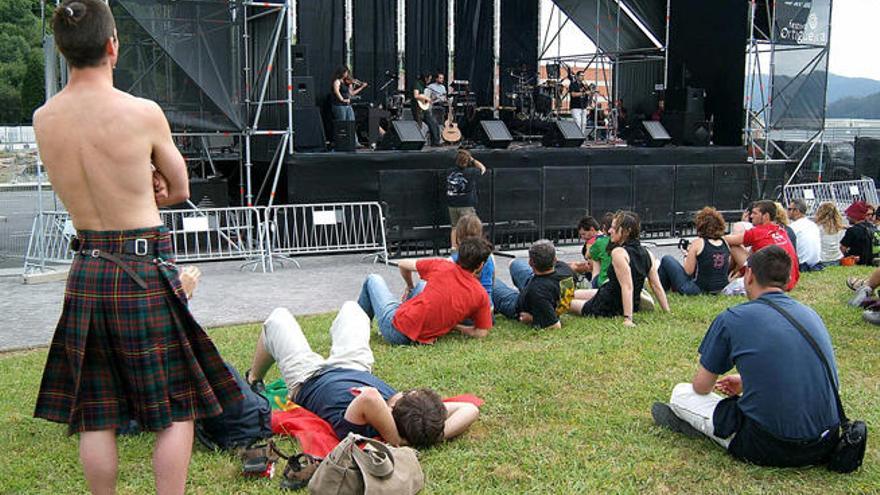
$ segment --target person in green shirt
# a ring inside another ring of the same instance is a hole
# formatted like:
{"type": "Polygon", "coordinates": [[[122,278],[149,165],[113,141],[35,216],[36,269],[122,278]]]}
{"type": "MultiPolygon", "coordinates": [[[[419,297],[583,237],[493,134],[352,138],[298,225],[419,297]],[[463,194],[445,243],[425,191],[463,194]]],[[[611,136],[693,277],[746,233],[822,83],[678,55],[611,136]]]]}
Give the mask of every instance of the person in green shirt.
{"type": "Polygon", "coordinates": [[[607,272],[608,268],[611,264],[611,255],[607,248],[610,240],[608,233],[610,227],[613,219],[613,213],[607,212],[603,216],[600,222],[601,233],[593,243],[588,252],[589,258],[593,261],[592,266],[592,282],[593,288],[597,288],[607,282],[607,272]]]}

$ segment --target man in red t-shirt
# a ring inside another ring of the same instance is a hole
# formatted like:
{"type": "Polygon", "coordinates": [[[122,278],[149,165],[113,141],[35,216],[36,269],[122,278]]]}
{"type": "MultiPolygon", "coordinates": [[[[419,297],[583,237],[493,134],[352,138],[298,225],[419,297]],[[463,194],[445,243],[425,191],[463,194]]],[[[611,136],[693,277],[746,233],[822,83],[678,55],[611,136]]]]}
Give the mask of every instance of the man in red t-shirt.
{"type": "Polygon", "coordinates": [[[485,239],[473,238],[462,241],[459,245],[457,262],[441,259],[404,260],[399,263],[400,272],[407,286],[403,304],[393,296],[383,278],[376,274],[368,275],[357,302],[370,318],[376,316],[379,332],[388,343],[402,345],[418,343],[429,344],[454,329],[468,336],[480,338],[486,336],[492,327],[492,317],[489,298],[479,280],[480,272],[491,251],[489,243],[485,239]],[[417,272],[422,280],[417,286],[413,284],[412,272],[417,272]],[[473,320],[474,326],[458,324],[465,319],[473,320]]]}
{"type": "Polygon", "coordinates": [[[742,233],[724,236],[724,240],[730,245],[731,263],[736,265],[736,270],[744,267],[750,253],[745,248],[750,246],[753,253],[771,245],[778,245],[787,252],[792,261],[792,266],[789,280],[785,290],[790,291],[795,287],[799,279],[799,263],[796,251],[784,228],[776,223],[776,205],[771,201],[763,200],[754,203],[751,210],[750,219],[754,227],[742,233]]]}

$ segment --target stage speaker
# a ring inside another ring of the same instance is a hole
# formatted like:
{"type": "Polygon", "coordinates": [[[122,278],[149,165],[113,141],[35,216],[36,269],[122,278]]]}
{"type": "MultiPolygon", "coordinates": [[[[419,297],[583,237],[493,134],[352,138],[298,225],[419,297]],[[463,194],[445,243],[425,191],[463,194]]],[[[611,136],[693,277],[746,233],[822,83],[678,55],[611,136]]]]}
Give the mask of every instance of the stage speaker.
{"type": "Polygon", "coordinates": [[[643,128],[647,134],[648,141],[646,145],[653,147],[660,147],[665,145],[671,141],[671,138],[669,134],[660,122],[656,121],[642,121],[643,128]]]}
{"type": "Polygon", "coordinates": [[[299,108],[293,112],[294,148],[297,151],[326,151],[324,128],[320,110],[316,105],[311,107],[299,108]]]}
{"type": "Polygon", "coordinates": [[[863,137],[857,137],[854,143],[854,171],[857,178],[864,176],[873,178],[877,182],[880,177],[880,139],[863,137]]]}
{"type": "Polygon", "coordinates": [[[382,150],[421,150],[425,143],[425,138],[421,132],[418,125],[415,121],[396,120],[391,122],[391,127],[385,134],[382,140],[379,144],[378,148],[382,150]]]}
{"type": "Polygon", "coordinates": [[[480,140],[482,144],[489,148],[499,149],[503,149],[507,148],[513,139],[504,122],[499,120],[485,120],[480,123],[480,140]]]}
{"type": "Polygon", "coordinates": [[[314,79],[310,76],[296,76],[292,78],[292,95],[294,108],[314,107],[316,104],[314,88],[314,79]]]}
{"type": "MultiPolygon", "coordinates": [[[[189,179],[190,196],[189,200],[194,204],[200,208],[219,208],[228,207],[230,203],[229,199],[227,179],[218,177],[208,179],[200,178],[193,178],[189,179]]],[[[190,207],[186,201],[177,205],[171,206],[170,209],[189,209],[190,207]]]]}
{"type": "Polygon", "coordinates": [[[309,54],[308,45],[302,44],[298,44],[291,47],[292,66],[292,72],[294,76],[309,76],[309,54]]]}
{"type": "Polygon", "coordinates": [[[334,121],[334,151],[355,151],[357,142],[356,135],[356,121],[334,121]]]}
{"type": "Polygon", "coordinates": [[[559,120],[551,124],[549,131],[543,136],[542,143],[544,147],[578,147],[584,142],[585,138],[576,122],[568,120],[559,120]]]}

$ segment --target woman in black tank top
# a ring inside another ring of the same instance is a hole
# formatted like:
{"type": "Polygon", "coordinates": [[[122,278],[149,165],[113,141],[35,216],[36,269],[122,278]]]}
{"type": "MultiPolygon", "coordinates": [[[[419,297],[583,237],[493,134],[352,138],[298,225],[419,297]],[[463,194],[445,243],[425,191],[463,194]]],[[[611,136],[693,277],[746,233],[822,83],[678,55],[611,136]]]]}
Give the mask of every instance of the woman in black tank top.
{"type": "Polygon", "coordinates": [[[668,255],[662,258],[659,270],[660,281],[666,291],[674,291],[684,295],[717,294],[728,284],[728,272],[730,261],[730,248],[722,238],[726,231],[726,224],[720,213],[712,207],[706,207],[697,213],[694,220],[698,236],[689,246],[685,258],[684,267],[675,257],[668,255]]]}
{"type": "Polygon", "coordinates": [[[612,263],[607,272],[608,281],[598,289],[577,290],[570,306],[570,312],[578,315],[611,317],[620,315],[624,316],[624,326],[634,326],[632,318],[633,312],[639,310],[642,291],[646,280],[653,291],[662,309],[668,312],[669,308],[665,293],[659,279],[657,264],[651,254],[638,241],[640,226],[638,217],[634,212],[621,211],[615,214],[609,234],[610,238],[609,249],[611,253],[612,263]]]}

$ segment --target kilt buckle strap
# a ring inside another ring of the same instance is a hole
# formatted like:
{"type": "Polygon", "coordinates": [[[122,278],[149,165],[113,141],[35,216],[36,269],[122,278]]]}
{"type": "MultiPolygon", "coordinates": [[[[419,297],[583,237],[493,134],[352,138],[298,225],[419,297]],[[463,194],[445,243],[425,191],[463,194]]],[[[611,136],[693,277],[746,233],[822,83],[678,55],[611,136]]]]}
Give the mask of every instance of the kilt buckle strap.
{"type": "Polygon", "coordinates": [[[81,251],[81,254],[90,256],[94,258],[101,258],[111,262],[118,266],[121,269],[140,287],[145,290],[147,289],[147,285],[143,278],[139,276],[135,270],[119,257],[111,253],[96,249],[88,250],[81,251]]]}

